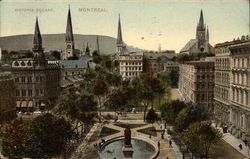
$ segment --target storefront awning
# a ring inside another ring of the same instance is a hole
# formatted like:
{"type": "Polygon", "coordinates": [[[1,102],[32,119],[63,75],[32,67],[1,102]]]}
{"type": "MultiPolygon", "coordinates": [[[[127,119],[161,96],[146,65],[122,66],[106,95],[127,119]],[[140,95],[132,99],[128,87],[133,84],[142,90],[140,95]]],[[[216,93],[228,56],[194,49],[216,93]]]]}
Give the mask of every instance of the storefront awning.
{"type": "Polygon", "coordinates": [[[29,101],[28,103],[28,107],[33,107],[33,101],[29,101]]]}
{"type": "Polygon", "coordinates": [[[22,101],[21,106],[22,107],[27,107],[27,101],[22,101]]]}
{"type": "Polygon", "coordinates": [[[21,102],[20,101],[16,101],[16,107],[20,107],[21,106],[21,102]]]}

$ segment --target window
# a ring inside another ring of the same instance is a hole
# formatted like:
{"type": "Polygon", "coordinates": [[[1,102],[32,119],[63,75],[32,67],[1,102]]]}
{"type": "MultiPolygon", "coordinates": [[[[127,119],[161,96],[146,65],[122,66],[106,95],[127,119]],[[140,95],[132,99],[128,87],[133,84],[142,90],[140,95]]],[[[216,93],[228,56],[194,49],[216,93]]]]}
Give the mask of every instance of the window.
{"type": "Polygon", "coordinates": [[[21,77],[21,82],[24,83],[25,83],[25,77],[21,77]]]}
{"type": "Polygon", "coordinates": [[[32,77],[28,77],[28,83],[31,83],[32,81],[32,77]]]}
{"type": "Polygon", "coordinates": [[[26,96],[26,90],[23,89],[22,92],[22,96],[26,96]]]}
{"type": "Polygon", "coordinates": [[[33,91],[31,90],[32,89],[28,90],[28,95],[30,98],[33,94],[33,91]]]}
{"type": "Polygon", "coordinates": [[[20,92],[17,88],[16,92],[16,96],[19,97],[20,96],[20,92]]]}
{"type": "Polygon", "coordinates": [[[16,79],[15,77],[15,82],[18,83],[19,81],[19,77],[17,77],[16,79]]]}

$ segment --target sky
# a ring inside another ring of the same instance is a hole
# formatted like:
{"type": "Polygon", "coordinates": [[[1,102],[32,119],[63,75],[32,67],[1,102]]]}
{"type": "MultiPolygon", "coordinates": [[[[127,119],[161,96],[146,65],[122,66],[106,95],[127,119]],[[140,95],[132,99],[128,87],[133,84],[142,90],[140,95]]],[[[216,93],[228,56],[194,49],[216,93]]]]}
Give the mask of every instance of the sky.
{"type": "Polygon", "coordinates": [[[159,0],[140,1],[138,0],[130,1],[126,0],[120,1],[107,1],[103,0],[95,1],[42,1],[16,1],[4,0],[0,2],[0,36],[6,36],[24,34],[34,34],[35,19],[38,15],[41,34],[46,34],[65,33],[68,10],[70,4],[72,20],[74,34],[101,35],[105,35],[117,38],[118,15],[120,13],[123,37],[123,41],[127,44],[136,47],[149,50],[157,50],[161,43],[161,50],[174,50],[178,53],[184,45],[191,39],[195,38],[196,28],[200,15],[201,8],[203,10],[204,20],[209,29],[210,43],[214,45],[221,42],[230,41],[243,35],[249,34],[249,0],[159,0]],[[99,10],[89,10],[92,8],[99,8],[99,10]]]}

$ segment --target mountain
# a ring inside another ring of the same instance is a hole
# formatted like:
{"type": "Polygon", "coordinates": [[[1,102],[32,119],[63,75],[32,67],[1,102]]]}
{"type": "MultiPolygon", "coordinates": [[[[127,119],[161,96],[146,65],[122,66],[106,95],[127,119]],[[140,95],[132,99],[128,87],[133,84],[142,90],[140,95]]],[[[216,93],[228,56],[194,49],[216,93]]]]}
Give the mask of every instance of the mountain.
{"type": "MultiPolygon", "coordinates": [[[[29,34],[25,35],[20,35],[10,36],[0,37],[0,48],[2,48],[2,50],[14,51],[25,50],[31,50],[33,46],[33,34],[29,34]]],[[[65,34],[43,34],[42,37],[44,50],[46,51],[55,50],[64,50],[65,48],[65,34]]],[[[74,34],[74,36],[75,48],[78,49],[82,50],[84,46],[85,49],[87,45],[87,42],[92,51],[96,49],[96,36],[98,35],[86,35],[74,34]]],[[[100,50],[101,54],[112,54],[116,52],[116,38],[105,36],[99,35],[99,40],[100,50]]],[[[128,50],[131,51],[142,51],[141,49],[130,46],[128,46],[128,50]]]]}

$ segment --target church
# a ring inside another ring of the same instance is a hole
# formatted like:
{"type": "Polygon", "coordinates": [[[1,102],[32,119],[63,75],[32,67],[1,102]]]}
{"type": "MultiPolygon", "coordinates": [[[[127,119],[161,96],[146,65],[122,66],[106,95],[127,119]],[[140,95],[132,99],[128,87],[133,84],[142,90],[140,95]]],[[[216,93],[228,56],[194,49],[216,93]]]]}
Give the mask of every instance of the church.
{"type": "Polygon", "coordinates": [[[212,45],[209,42],[209,33],[208,26],[205,25],[203,17],[203,13],[202,10],[201,10],[199,22],[198,22],[196,30],[196,38],[194,39],[192,39],[181,49],[180,54],[188,54],[188,55],[192,54],[205,53],[214,53],[214,49],[212,45]]]}

